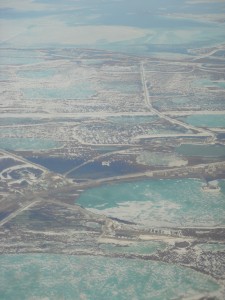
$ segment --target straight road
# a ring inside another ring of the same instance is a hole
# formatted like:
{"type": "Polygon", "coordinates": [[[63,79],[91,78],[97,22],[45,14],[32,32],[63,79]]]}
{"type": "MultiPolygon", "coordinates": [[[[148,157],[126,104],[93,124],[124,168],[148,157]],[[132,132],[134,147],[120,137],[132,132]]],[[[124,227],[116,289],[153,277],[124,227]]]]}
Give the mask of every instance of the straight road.
{"type": "MultiPolygon", "coordinates": [[[[144,93],[145,103],[151,112],[155,114],[161,118],[164,119],[173,124],[181,126],[187,129],[187,130],[191,130],[196,131],[202,134],[202,135],[212,137],[213,141],[215,138],[215,134],[212,132],[208,130],[196,127],[189,124],[187,124],[179,120],[175,119],[172,118],[168,116],[154,108],[150,99],[150,98],[147,86],[147,81],[145,77],[144,63],[142,61],[141,63],[140,69],[141,73],[141,79],[143,87],[144,93]]],[[[195,136],[195,134],[192,135],[195,136]]]]}
{"type": "Polygon", "coordinates": [[[12,213],[1,221],[0,223],[0,227],[2,226],[14,218],[18,215],[25,210],[26,210],[35,205],[35,203],[36,205],[38,201],[33,201],[35,202],[30,203],[25,206],[24,206],[12,213]]]}

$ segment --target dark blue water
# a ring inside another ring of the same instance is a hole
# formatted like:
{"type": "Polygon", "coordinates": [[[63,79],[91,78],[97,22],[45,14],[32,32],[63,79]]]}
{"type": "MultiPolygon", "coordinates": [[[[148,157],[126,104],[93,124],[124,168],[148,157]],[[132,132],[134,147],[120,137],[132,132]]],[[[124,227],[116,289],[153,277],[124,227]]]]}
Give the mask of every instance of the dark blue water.
{"type": "Polygon", "coordinates": [[[3,220],[4,219],[14,211],[12,210],[10,211],[8,211],[0,212],[0,220],[3,220]]]}
{"type": "Polygon", "coordinates": [[[39,164],[45,167],[51,171],[59,173],[64,173],[77,166],[84,162],[82,161],[84,160],[77,158],[78,159],[73,159],[54,157],[38,157],[34,156],[36,157],[27,157],[25,158],[34,163],[39,164]]]}
{"type": "Polygon", "coordinates": [[[117,176],[140,171],[141,169],[133,165],[131,165],[124,161],[113,161],[115,162],[111,162],[109,166],[102,165],[102,162],[96,162],[90,163],[78,169],[71,173],[70,172],[70,177],[76,178],[77,179],[82,178],[95,179],[114,176],[117,176]]]}
{"type": "Polygon", "coordinates": [[[10,158],[3,158],[1,159],[0,160],[0,171],[1,173],[4,169],[17,165],[21,165],[21,162],[15,161],[14,159],[10,158]]]}

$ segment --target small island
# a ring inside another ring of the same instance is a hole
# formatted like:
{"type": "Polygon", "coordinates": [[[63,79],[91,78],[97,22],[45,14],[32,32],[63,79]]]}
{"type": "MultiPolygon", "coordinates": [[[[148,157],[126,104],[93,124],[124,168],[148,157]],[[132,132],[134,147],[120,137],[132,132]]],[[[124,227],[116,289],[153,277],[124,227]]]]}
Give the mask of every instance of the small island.
{"type": "Polygon", "coordinates": [[[214,180],[215,181],[207,182],[206,184],[202,185],[202,190],[206,192],[220,192],[221,189],[219,185],[218,186],[218,181],[214,180]]]}

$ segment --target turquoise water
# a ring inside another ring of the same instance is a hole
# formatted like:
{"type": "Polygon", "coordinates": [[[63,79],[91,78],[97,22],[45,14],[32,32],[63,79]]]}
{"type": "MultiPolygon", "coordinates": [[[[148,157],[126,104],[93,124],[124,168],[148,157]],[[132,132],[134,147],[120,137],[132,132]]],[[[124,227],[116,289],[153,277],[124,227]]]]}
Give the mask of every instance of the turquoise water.
{"type": "Polygon", "coordinates": [[[56,70],[52,69],[48,69],[46,70],[34,70],[18,71],[17,74],[18,76],[26,78],[34,79],[38,79],[47,78],[53,76],[56,72],[56,70]]]}
{"type": "Polygon", "coordinates": [[[210,145],[188,144],[182,144],[176,148],[176,151],[180,154],[187,156],[191,156],[208,157],[225,157],[225,146],[223,145],[219,145],[213,144],[215,145],[210,145]]]}
{"type": "Polygon", "coordinates": [[[198,246],[201,250],[205,251],[209,251],[216,252],[221,251],[225,253],[225,244],[211,243],[206,243],[198,246]]]}
{"type": "Polygon", "coordinates": [[[221,192],[207,192],[202,190],[202,186],[204,181],[196,179],[156,179],[154,180],[145,180],[134,182],[127,182],[105,185],[87,190],[82,193],[78,199],[77,203],[95,212],[122,219],[135,222],[149,226],[202,226],[225,225],[225,181],[221,180],[219,184],[221,188],[221,192]]]}
{"type": "Polygon", "coordinates": [[[207,87],[207,86],[210,87],[216,87],[220,88],[225,89],[225,82],[223,81],[213,81],[209,79],[204,79],[197,81],[197,84],[200,85],[207,87]]]}
{"type": "Polygon", "coordinates": [[[38,99],[42,98],[47,99],[61,99],[59,98],[66,99],[83,99],[90,98],[95,92],[94,90],[88,82],[84,82],[86,83],[80,83],[75,86],[71,86],[66,88],[38,88],[32,89],[34,88],[29,88],[23,89],[26,98],[31,99],[38,99]]]}
{"type": "Polygon", "coordinates": [[[9,57],[0,57],[0,64],[3,65],[26,65],[31,64],[38,63],[42,62],[42,60],[38,58],[32,57],[13,57],[7,56],[9,57]]]}
{"type": "Polygon", "coordinates": [[[0,141],[0,148],[8,150],[25,150],[23,151],[30,150],[46,150],[58,148],[62,146],[62,144],[58,142],[51,140],[47,140],[35,138],[1,138],[0,141]]]}
{"type": "MultiPolygon", "coordinates": [[[[2,118],[0,118],[0,125],[4,125],[5,126],[10,125],[14,125],[19,124],[17,125],[34,124],[39,124],[45,122],[42,119],[38,118],[39,119],[31,118],[21,118],[7,117],[9,118],[4,117],[2,118]]],[[[1,132],[7,133],[5,132],[11,133],[13,131],[15,134],[15,128],[11,129],[9,127],[7,131],[5,127],[4,130],[0,127],[1,132]]]]}
{"type": "Polygon", "coordinates": [[[40,54],[34,51],[28,51],[16,50],[9,49],[5,50],[1,50],[0,55],[0,65],[23,65],[37,63],[43,62],[43,60],[40,54]]]}
{"type": "Polygon", "coordinates": [[[18,31],[14,30],[15,38],[9,38],[2,42],[3,46],[8,47],[37,47],[41,48],[65,46],[90,47],[88,48],[104,49],[139,54],[166,53],[187,53],[187,48],[198,48],[204,46],[210,46],[224,42],[224,23],[207,22],[207,14],[222,14],[224,11],[223,3],[213,1],[207,2],[207,6],[204,2],[195,3],[191,2],[187,5],[185,1],[172,0],[167,3],[162,0],[142,0],[141,3],[132,0],[116,1],[112,1],[87,0],[84,5],[79,1],[63,1],[63,4],[58,1],[48,1],[48,5],[43,9],[36,9],[35,4],[33,9],[25,10],[17,9],[9,4],[4,6],[2,16],[10,28],[15,26],[15,21],[20,21],[23,25],[24,30],[18,37],[18,31]],[[74,38],[71,29],[76,29],[76,26],[88,26],[98,26],[98,31],[95,36],[85,36],[85,39],[74,38]],[[127,41],[126,30],[128,28],[138,28],[142,34],[143,38],[127,41]],[[112,40],[119,40],[111,43],[112,27],[117,27],[118,33],[118,39],[114,35],[112,40]],[[48,22],[43,22],[43,17],[50,20],[54,14],[54,19],[50,23],[50,27],[48,22]],[[54,38],[60,31],[63,28],[64,35],[59,35],[58,40],[54,38]],[[106,30],[107,26],[108,33],[102,35],[101,32],[106,30]],[[40,32],[36,29],[41,23],[40,32]],[[179,17],[180,12],[183,16],[179,17]],[[120,35],[123,30],[124,34],[120,35]],[[174,17],[174,13],[178,17],[174,17]]]}
{"type": "Polygon", "coordinates": [[[218,82],[216,83],[218,87],[225,89],[225,82],[218,82]]]}
{"type": "Polygon", "coordinates": [[[148,254],[148,255],[156,252],[159,250],[163,250],[166,248],[166,244],[165,244],[162,242],[150,241],[152,242],[145,242],[133,243],[128,246],[121,246],[109,244],[104,244],[100,245],[100,247],[102,250],[106,250],[106,252],[115,253],[125,253],[144,254],[148,254]]]}
{"type": "Polygon", "coordinates": [[[181,26],[180,28],[164,28],[160,26],[157,28],[149,28],[149,32],[142,37],[133,39],[115,42],[105,41],[104,43],[100,42],[96,42],[93,46],[97,49],[112,51],[122,52],[131,54],[142,55],[156,55],[161,54],[165,57],[170,54],[183,55],[188,55],[187,48],[191,47],[195,48],[200,47],[210,47],[220,43],[224,41],[224,33],[225,27],[220,25],[212,29],[206,22],[205,28],[197,29],[199,28],[189,27],[191,28],[181,26]]]}
{"type": "Polygon", "coordinates": [[[24,255],[0,255],[0,298],[3,300],[24,300],[37,299],[60,300],[64,299],[69,300],[104,300],[108,299],[113,300],[125,300],[129,299],[138,300],[148,300],[181,299],[184,295],[189,297],[198,295],[202,296],[208,292],[218,291],[219,285],[205,275],[202,275],[193,270],[182,267],[157,262],[134,260],[84,256],[85,257],[74,256],[31,254],[24,255]]]}
{"type": "Polygon", "coordinates": [[[211,128],[218,127],[225,127],[225,115],[213,115],[207,114],[209,115],[204,115],[198,114],[200,115],[191,115],[180,119],[189,124],[194,126],[203,127],[207,127],[211,128]]]}

